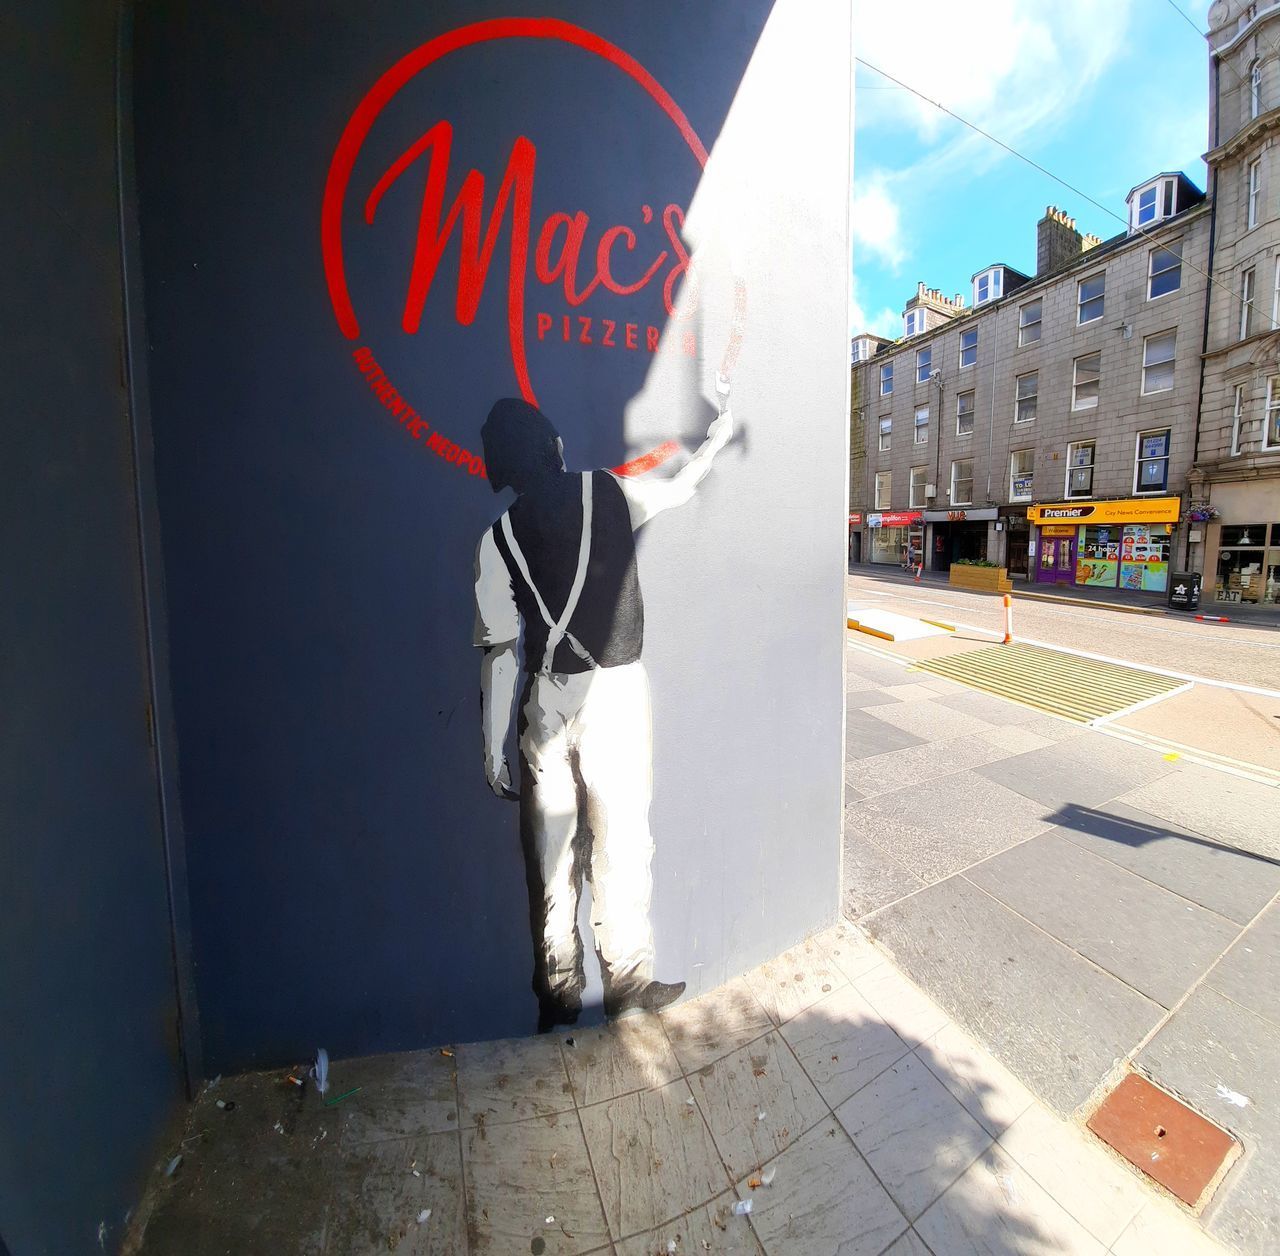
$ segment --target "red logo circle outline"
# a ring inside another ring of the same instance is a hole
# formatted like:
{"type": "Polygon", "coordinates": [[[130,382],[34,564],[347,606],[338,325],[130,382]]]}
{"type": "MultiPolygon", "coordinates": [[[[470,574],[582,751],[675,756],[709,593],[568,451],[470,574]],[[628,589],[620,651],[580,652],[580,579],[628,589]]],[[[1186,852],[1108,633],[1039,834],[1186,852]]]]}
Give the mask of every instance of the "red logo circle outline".
{"type": "MultiPolygon", "coordinates": [[[[329,168],[322,205],[321,246],[327,286],[340,330],[349,340],[359,337],[359,326],[346,278],[342,241],[342,212],[355,162],[367,136],[385,106],[408,81],[430,65],[453,52],[493,40],[515,38],[554,39],[576,46],[603,58],[637,82],[672,121],[702,169],[709,158],[704,145],[673,98],[637,60],[612,43],[584,29],[557,19],[538,18],[522,19],[505,18],[476,22],[443,34],[409,52],[382,75],[359,103],[344,129],[329,168]]],[[[523,370],[517,363],[518,383],[522,395],[532,403],[536,401],[525,363],[523,370]]]]}

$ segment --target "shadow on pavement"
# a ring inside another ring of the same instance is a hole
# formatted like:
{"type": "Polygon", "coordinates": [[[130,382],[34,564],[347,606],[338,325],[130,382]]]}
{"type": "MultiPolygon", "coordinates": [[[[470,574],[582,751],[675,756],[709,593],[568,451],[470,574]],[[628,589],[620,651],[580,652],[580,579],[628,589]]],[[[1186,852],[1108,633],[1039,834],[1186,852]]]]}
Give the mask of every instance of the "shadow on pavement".
{"type": "Polygon", "coordinates": [[[156,1169],[130,1251],[145,1253],[458,1253],[752,1253],[976,1251],[1043,1254],[1115,1241],[1146,1203],[1135,1177],[1123,1175],[1133,1198],[1089,1232],[997,1139],[1033,1104],[1032,1096],[848,926],[839,926],[735,981],[662,1013],[554,1035],[333,1062],[328,1100],[277,1073],[241,1075],[209,1086],[191,1107],[173,1176],[156,1169]]]}
{"type": "Polygon", "coordinates": [[[1280,860],[1244,848],[1183,831],[1146,823],[1069,802],[1047,818],[1049,823],[1133,848],[1138,848],[1155,841],[1172,841],[1217,850],[1268,865],[1280,867],[1280,860]]]}

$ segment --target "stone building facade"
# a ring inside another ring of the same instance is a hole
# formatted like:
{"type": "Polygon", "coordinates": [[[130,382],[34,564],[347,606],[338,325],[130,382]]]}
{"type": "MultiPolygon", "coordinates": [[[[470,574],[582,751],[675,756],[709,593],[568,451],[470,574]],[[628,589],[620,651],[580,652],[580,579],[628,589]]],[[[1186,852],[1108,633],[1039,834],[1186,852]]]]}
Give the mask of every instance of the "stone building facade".
{"type": "Polygon", "coordinates": [[[1280,599],[1280,51],[1280,4],[1219,0],[1209,9],[1210,79],[1210,150],[1206,155],[1214,204],[1213,282],[1208,308],[1203,399],[1190,494],[1204,519],[1192,533],[1208,596],[1222,603],[1274,603],[1280,599]]]}
{"type": "Polygon", "coordinates": [[[1050,584],[1086,584],[1154,595],[1165,591],[1170,570],[1186,561],[1185,487],[1194,456],[1209,245],[1209,210],[1203,194],[1181,175],[1164,173],[1130,193],[1130,229],[1106,241],[1080,233],[1071,217],[1051,206],[1037,226],[1035,275],[995,262],[972,276],[972,305],[919,288],[904,312],[904,333],[913,309],[929,308],[928,325],[854,362],[855,430],[860,429],[865,457],[851,468],[851,526],[863,534],[851,547],[867,562],[923,563],[931,570],[946,570],[954,560],[988,560],[1008,567],[1015,576],[1050,584]]]}

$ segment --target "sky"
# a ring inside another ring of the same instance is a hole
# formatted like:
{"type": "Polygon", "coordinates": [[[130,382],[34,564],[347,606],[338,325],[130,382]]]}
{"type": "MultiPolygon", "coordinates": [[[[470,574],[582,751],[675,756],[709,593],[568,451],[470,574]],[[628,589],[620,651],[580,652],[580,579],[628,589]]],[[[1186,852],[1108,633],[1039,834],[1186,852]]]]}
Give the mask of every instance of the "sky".
{"type": "MultiPolygon", "coordinates": [[[[1205,189],[1208,103],[1208,45],[1165,0],[977,0],[917,0],[904,11],[896,5],[857,0],[856,54],[1000,139],[1113,211],[1113,217],[861,64],[857,66],[853,214],[854,329],[896,338],[903,334],[901,312],[919,281],[972,304],[971,275],[995,261],[1034,274],[1036,224],[1050,204],[1075,217],[1079,231],[1109,238],[1124,229],[1125,196],[1133,186],[1164,170],[1180,170],[1205,189]]],[[[1203,32],[1209,0],[1177,0],[1203,32]]]]}

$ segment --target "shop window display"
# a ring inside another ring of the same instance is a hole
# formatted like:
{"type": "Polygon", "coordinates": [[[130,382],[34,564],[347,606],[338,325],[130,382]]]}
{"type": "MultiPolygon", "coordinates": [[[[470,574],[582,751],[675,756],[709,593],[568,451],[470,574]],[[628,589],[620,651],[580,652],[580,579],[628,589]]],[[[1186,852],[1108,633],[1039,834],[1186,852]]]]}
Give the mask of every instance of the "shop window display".
{"type": "Polygon", "coordinates": [[[1121,529],[1118,525],[1096,525],[1081,528],[1077,553],[1076,584],[1081,585],[1115,587],[1119,562],[1121,529]]]}
{"type": "Polygon", "coordinates": [[[1121,589],[1152,592],[1167,592],[1171,542],[1171,526],[1166,524],[1137,524],[1124,526],[1122,531],[1119,576],[1121,589]]]}
{"type": "Polygon", "coordinates": [[[1215,592],[1217,601],[1247,604],[1275,604],[1280,598],[1280,523],[1223,526],[1221,530],[1215,592]]]}
{"type": "Polygon", "coordinates": [[[1076,567],[1076,584],[1096,587],[1121,588],[1129,591],[1162,592],[1167,591],[1172,528],[1166,524],[1147,524],[1119,525],[1087,525],[1080,529],[1076,567]]]}

